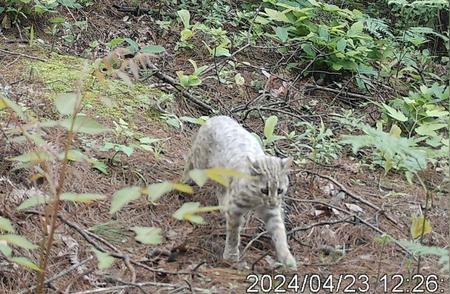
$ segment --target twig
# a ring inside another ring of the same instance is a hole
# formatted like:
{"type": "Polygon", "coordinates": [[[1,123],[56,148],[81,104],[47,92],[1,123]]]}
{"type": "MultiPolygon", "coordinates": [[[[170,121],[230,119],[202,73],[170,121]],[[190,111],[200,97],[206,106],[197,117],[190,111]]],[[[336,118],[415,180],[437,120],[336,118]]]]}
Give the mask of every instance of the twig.
{"type": "Polygon", "coordinates": [[[147,62],[147,66],[148,65],[150,69],[154,71],[154,76],[155,76],[159,79],[171,85],[177,90],[186,98],[191,101],[204,110],[209,112],[210,113],[215,113],[216,111],[211,106],[200,100],[195,97],[188,92],[174,79],[171,77],[161,72],[161,70],[152,63],[151,62],[147,62]]]}
{"type": "Polygon", "coordinates": [[[254,242],[258,240],[260,238],[268,232],[266,231],[264,231],[262,232],[249,241],[248,243],[243,250],[240,258],[242,260],[246,252],[254,242]]]}
{"type": "MultiPolygon", "coordinates": [[[[305,89],[314,89],[331,92],[338,94],[340,94],[342,90],[339,90],[327,87],[306,83],[303,85],[307,88],[305,89]]],[[[372,101],[370,98],[364,95],[358,94],[356,93],[346,92],[346,96],[361,99],[368,101],[372,101]]]]}
{"type": "Polygon", "coordinates": [[[380,208],[374,204],[356,195],[355,193],[348,189],[344,187],[344,185],[340,183],[332,177],[324,175],[307,170],[299,170],[297,171],[304,172],[305,172],[328,180],[332,182],[336,185],[343,191],[347,194],[352,198],[374,209],[383,214],[386,218],[387,219],[395,225],[397,225],[397,221],[396,221],[387,215],[384,210],[380,208]]]}
{"type": "MultiPolygon", "coordinates": [[[[119,290],[131,288],[136,287],[144,287],[151,286],[160,287],[175,288],[180,287],[177,285],[165,283],[153,282],[145,282],[143,283],[137,283],[130,285],[115,286],[111,287],[103,288],[97,288],[95,289],[78,292],[72,293],[73,294],[91,294],[107,292],[111,292],[119,290]]],[[[191,288],[197,291],[205,291],[208,289],[196,288],[191,288]]]]}
{"type": "Polygon", "coordinates": [[[299,231],[309,230],[310,229],[314,227],[328,225],[333,225],[341,223],[349,223],[354,224],[354,222],[350,220],[355,217],[353,216],[355,215],[350,215],[350,216],[344,219],[342,219],[334,221],[326,221],[322,222],[314,223],[310,225],[302,227],[297,227],[287,232],[287,236],[291,235],[299,231]]]}
{"type": "MultiPolygon", "coordinates": [[[[91,232],[88,234],[86,230],[82,228],[78,225],[67,220],[63,216],[59,215],[57,217],[65,224],[72,228],[76,231],[90,244],[100,251],[109,253],[113,257],[124,260],[130,259],[130,263],[136,266],[141,267],[148,270],[152,272],[159,273],[174,275],[191,275],[193,272],[175,272],[152,268],[146,265],[136,261],[131,260],[128,255],[123,254],[119,251],[111,252],[105,249],[100,245],[90,236],[91,232]]],[[[37,211],[32,210],[28,210],[24,212],[27,213],[39,215],[42,215],[42,213],[37,211]]]]}
{"type": "Polygon", "coordinates": [[[47,60],[42,58],[29,55],[17,52],[13,52],[5,49],[0,49],[0,52],[2,52],[13,55],[17,55],[28,58],[35,60],[38,60],[43,62],[47,62],[47,60]]]}
{"type": "MultiPolygon", "coordinates": [[[[83,265],[89,261],[94,257],[90,256],[82,261],[73,265],[67,269],[46,280],[45,280],[44,284],[48,284],[54,281],[71,272],[75,270],[83,265]]],[[[36,287],[37,286],[32,286],[17,293],[20,294],[24,294],[29,292],[35,289],[36,287]]]]}
{"type": "MultiPolygon", "coordinates": [[[[322,201],[314,200],[310,200],[298,199],[291,197],[289,197],[289,199],[300,202],[315,203],[323,205],[328,207],[333,208],[350,216],[357,220],[359,222],[369,227],[381,235],[390,235],[385,232],[379,228],[367,222],[357,215],[353,214],[350,212],[346,210],[336,206],[327,203],[322,201]]],[[[417,261],[417,259],[407,248],[400,244],[396,242],[395,243],[395,244],[411,257],[417,261]]]]}

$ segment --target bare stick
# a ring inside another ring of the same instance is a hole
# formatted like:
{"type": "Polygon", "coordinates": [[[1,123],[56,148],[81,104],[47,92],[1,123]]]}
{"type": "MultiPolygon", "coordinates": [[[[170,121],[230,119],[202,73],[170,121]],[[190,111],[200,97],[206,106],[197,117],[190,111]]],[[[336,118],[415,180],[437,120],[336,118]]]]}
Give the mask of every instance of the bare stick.
{"type": "Polygon", "coordinates": [[[10,51],[5,49],[0,49],[0,51],[5,53],[13,55],[17,55],[31,59],[36,60],[37,60],[44,62],[48,62],[46,61],[48,60],[33,56],[32,56],[25,54],[17,52],[10,51]]]}
{"type": "Polygon", "coordinates": [[[386,214],[383,209],[380,208],[374,204],[358,196],[353,192],[350,190],[344,187],[344,185],[343,185],[333,178],[329,176],[324,175],[307,170],[299,170],[297,171],[304,172],[305,172],[328,180],[332,182],[336,185],[343,191],[349,195],[352,198],[380,212],[391,222],[395,225],[397,225],[397,221],[396,221],[387,215],[386,214]]]}
{"type": "MultiPolygon", "coordinates": [[[[71,272],[75,270],[83,265],[89,261],[94,257],[90,256],[82,261],[73,265],[67,269],[46,280],[45,280],[44,284],[48,284],[54,281],[71,272]]],[[[24,294],[29,292],[35,289],[36,287],[37,286],[32,286],[17,293],[20,294],[24,294]]]]}

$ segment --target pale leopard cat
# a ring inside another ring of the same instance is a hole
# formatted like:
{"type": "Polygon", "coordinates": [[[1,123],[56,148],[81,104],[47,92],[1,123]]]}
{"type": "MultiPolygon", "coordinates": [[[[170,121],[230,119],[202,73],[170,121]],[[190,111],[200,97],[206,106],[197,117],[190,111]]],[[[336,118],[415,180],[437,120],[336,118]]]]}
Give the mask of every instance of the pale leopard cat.
{"type": "Polygon", "coordinates": [[[183,181],[188,181],[188,172],[192,169],[203,169],[215,167],[222,167],[232,169],[255,176],[254,179],[239,177],[232,178],[228,188],[221,187],[217,195],[220,205],[224,207],[224,211],[226,218],[226,242],[223,255],[224,259],[235,262],[239,260],[240,230],[244,220],[244,215],[252,208],[260,218],[265,222],[267,231],[271,236],[276,250],[278,261],[290,269],[296,269],[296,262],[288,247],[286,232],[283,219],[282,202],[289,184],[288,175],[292,159],[288,158],[283,159],[265,154],[257,139],[231,118],[226,116],[217,116],[207,120],[200,128],[194,139],[190,154],[184,172],[183,181]]]}

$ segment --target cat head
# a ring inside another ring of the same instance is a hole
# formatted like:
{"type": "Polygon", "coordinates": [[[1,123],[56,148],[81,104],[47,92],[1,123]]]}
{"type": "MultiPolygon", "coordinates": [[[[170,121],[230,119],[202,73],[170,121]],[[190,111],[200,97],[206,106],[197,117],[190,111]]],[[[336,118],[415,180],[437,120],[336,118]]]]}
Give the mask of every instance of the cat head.
{"type": "Polygon", "coordinates": [[[274,207],[280,205],[283,197],[287,191],[289,184],[288,176],[292,162],[292,158],[284,158],[284,159],[272,156],[266,156],[261,158],[255,159],[248,158],[250,166],[250,174],[255,177],[249,187],[255,195],[258,195],[262,200],[263,204],[270,207],[274,207]]]}

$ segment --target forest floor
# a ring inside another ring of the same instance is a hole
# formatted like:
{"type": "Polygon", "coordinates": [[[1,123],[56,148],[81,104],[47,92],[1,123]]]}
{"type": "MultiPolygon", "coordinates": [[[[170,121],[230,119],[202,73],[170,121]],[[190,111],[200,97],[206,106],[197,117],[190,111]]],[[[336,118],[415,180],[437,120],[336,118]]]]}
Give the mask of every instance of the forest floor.
{"type": "MultiPolygon", "coordinates": [[[[205,215],[208,224],[197,225],[175,219],[171,216],[185,201],[198,201],[204,206],[216,205],[212,185],[196,189],[193,197],[177,193],[166,194],[156,205],[151,205],[143,198],[134,201],[112,216],[109,212],[111,198],[114,192],[126,186],[140,186],[165,180],[179,181],[196,126],[185,122],[181,128],[172,127],[159,117],[163,112],[192,117],[209,115],[168,85],[153,77],[128,87],[122,80],[90,88],[88,92],[93,94],[82,111],[111,128],[121,119],[127,122],[133,133],[142,137],[163,138],[162,151],[157,157],[151,152],[136,149],[130,156],[99,150],[105,141],[114,141],[114,135],[76,136],[76,145],[90,156],[108,163],[107,175],[86,164],[71,163],[65,190],[78,193],[89,192],[101,193],[108,196],[108,200],[87,204],[64,203],[48,270],[49,279],[76,265],[72,270],[48,283],[48,293],[243,293],[252,283],[246,278],[251,273],[276,275],[278,271],[272,268],[269,256],[275,257],[273,247],[260,222],[254,218],[250,218],[242,232],[241,252],[246,248],[242,259],[248,266],[235,267],[221,259],[225,238],[224,219],[218,211],[205,215]],[[134,240],[133,226],[153,226],[162,228],[164,239],[163,245],[153,246],[140,244],[134,240]],[[106,270],[98,270],[91,249],[95,244],[125,258],[106,270]],[[155,105],[163,92],[175,95],[175,100],[162,107],[155,105]],[[102,105],[102,97],[110,98],[114,105],[109,108],[102,105]],[[104,292],[87,291],[101,288],[111,288],[104,292]],[[148,283],[140,289],[135,286],[140,283],[148,283]]],[[[367,293],[384,293],[380,278],[387,273],[390,289],[400,282],[391,275],[400,273],[406,279],[417,273],[418,263],[422,275],[434,274],[446,281],[439,283],[441,293],[448,293],[448,277],[440,272],[437,259],[433,257],[417,258],[393,242],[383,243],[378,237],[385,233],[397,240],[411,239],[411,220],[423,211],[426,194],[419,183],[408,184],[403,175],[370,168],[361,157],[355,157],[345,147],[337,159],[327,164],[319,164],[306,160],[298,160],[291,176],[291,183],[286,204],[286,223],[291,249],[298,262],[298,271],[287,273],[289,282],[293,274],[299,274],[299,287],[305,274],[318,274],[324,283],[326,276],[332,275],[335,284],[343,274],[355,275],[357,281],[349,289],[364,288],[364,275],[368,275],[370,287],[367,293]]],[[[135,17],[95,4],[89,13],[89,29],[80,35],[75,45],[67,45],[60,40],[55,41],[54,51],[37,41],[33,47],[17,42],[17,32],[0,36],[0,85],[7,88],[11,99],[30,109],[41,119],[53,119],[57,117],[52,101],[57,93],[72,91],[80,76],[84,60],[78,57],[92,40],[109,40],[116,36],[134,36],[138,43],[154,43],[164,46],[167,52],[155,61],[164,73],[175,78],[177,70],[191,71],[189,58],[201,65],[210,65],[215,63],[201,44],[198,50],[174,50],[181,26],[164,32],[149,15],[135,17]]],[[[38,245],[42,230],[36,210],[18,212],[15,208],[28,197],[46,190],[46,183],[35,179],[28,169],[16,169],[16,165],[8,159],[29,150],[30,146],[6,141],[3,131],[0,147],[0,214],[12,220],[21,234],[38,245]]],[[[275,114],[279,117],[278,134],[287,133],[290,121],[297,119],[319,124],[321,120],[338,136],[343,131],[330,115],[350,110],[378,117],[376,111],[354,98],[318,88],[308,89],[306,84],[314,84],[314,80],[298,80],[288,94],[288,107],[269,106],[273,111],[264,111],[265,115],[275,114]],[[309,113],[299,113],[306,105],[309,113]]],[[[231,111],[237,107],[247,107],[259,93],[251,87],[239,88],[234,84],[219,83],[214,70],[210,70],[210,77],[199,87],[205,102],[218,108],[222,114],[231,115],[252,131],[261,134],[264,124],[257,115],[246,117],[231,111]]],[[[272,83],[283,83],[276,76],[292,83],[297,75],[282,68],[275,50],[248,46],[231,58],[246,81],[254,81],[276,89],[272,83]],[[270,84],[264,71],[272,76],[270,84]]],[[[445,194],[442,175],[431,168],[421,174],[428,187],[433,187],[433,205],[428,212],[433,231],[423,237],[423,244],[448,248],[448,198],[445,194]]],[[[36,284],[36,273],[17,266],[0,257],[0,293],[19,293],[36,284]]],[[[55,146],[61,146],[65,134],[60,130],[48,129],[45,137],[55,146]]],[[[5,130],[14,124],[10,117],[3,115],[0,125],[5,130]]],[[[281,139],[277,144],[277,152],[289,153],[288,145],[281,139]]],[[[399,288],[413,288],[418,282],[405,282],[399,288]]],[[[37,251],[28,257],[37,262],[40,256],[37,251]]],[[[93,52],[96,57],[105,56],[104,52],[93,52]]],[[[352,284],[349,275],[342,284],[352,284]]],[[[313,278],[312,287],[318,286],[313,278]]]]}

